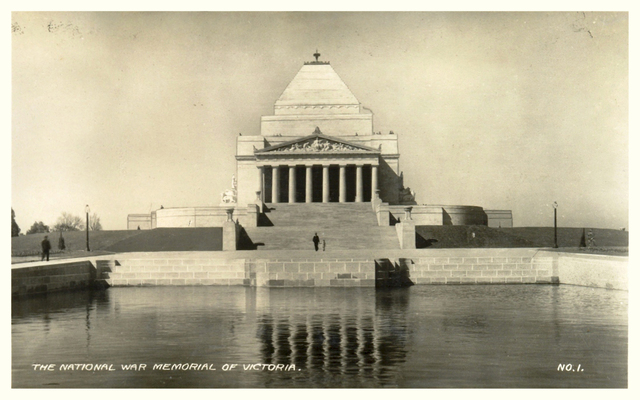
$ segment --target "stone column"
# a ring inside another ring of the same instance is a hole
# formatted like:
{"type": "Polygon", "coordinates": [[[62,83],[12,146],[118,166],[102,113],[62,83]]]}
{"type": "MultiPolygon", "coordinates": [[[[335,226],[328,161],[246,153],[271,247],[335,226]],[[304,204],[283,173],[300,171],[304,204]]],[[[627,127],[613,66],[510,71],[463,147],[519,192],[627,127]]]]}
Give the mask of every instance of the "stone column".
{"type": "Polygon", "coordinates": [[[262,196],[262,193],[264,193],[264,167],[262,166],[258,166],[258,187],[259,193],[257,198],[261,200],[261,201],[265,201],[264,200],[262,196]]]}
{"type": "Polygon", "coordinates": [[[293,166],[289,166],[289,179],[288,202],[291,203],[295,203],[296,201],[295,194],[296,196],[296,184],[295,169],[295,165],[293,166]]]}
{"type": "Polygon", "coordinates": [[[372,202],[376,197],[376,192],[378,189],[378,169],[377,165],[372,165],[371,170],[371,182],[372,198],[372,202]]]}
{"type": "Polygon", "coordinates": [[[356,193],[355,202],[362,202],[363,200],[363,188],[362,169],[362,165],[357,165],[356,168],[356,193]]]}
{"type": "Polygon", "coordinates": [[[279,183],[278,168],[280,168],[276,165],[277,166],[272,166],[272,203],[278,203],[279,201],[279,183]]]}
{"type": "Polygon", "coordinates": [[[329,167],[328,165],[324,165],[322,166],[323,170],[323,185],[322,202],[324,203],[328,203],[329,201],[329,167]]]}
{"type": "Polygon", "coordinates": [[[312,184],[312,166],[306,166],[306,170],[305,191],[305,202],[307,203],[311,203],[313,199],[312,200],[313,195],[312,184]]]}
{"type": "Polygon", "coordinates": [[[340,165],[339,170],[339,202],[342,203],[346,202],[346,166],[344,165],[340,165]]]}

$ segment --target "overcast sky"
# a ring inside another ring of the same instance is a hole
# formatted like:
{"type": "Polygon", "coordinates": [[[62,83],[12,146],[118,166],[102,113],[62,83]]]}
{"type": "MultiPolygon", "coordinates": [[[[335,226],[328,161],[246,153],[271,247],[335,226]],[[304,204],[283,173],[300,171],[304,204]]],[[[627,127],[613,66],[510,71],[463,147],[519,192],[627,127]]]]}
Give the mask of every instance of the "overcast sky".
{"type": "Polygon", "coordinates": [[[628,14],[624,13],[491,13],[12,13],[12,80],[11,203],[23,233],[37,220],[52,225],[63,211],[83,215],[85,203],[100,216],[104,229],[126,229],[127,213],[147,213],[160,207],[218,205],[235,171],[235,141],[238,134],[258,135],[260,115],[273,115],[273,103],[317,48],[360,101],[374,112],[374,131],[398,133],[404,184],[416,191],[418,204],[456,204],[513,210],[514,226],[552,226],[552,202],[558,201],[560,226],[615,228],[628,227],[628,14]]]}

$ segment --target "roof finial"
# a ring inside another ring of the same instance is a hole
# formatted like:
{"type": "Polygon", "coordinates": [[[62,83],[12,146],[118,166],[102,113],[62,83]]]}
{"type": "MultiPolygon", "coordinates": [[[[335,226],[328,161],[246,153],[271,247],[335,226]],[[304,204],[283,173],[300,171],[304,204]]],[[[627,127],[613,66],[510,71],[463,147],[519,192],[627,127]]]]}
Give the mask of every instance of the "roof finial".
{"type": "Polygon", "coordinates": [[[329,61],[319,61],[319,57],[322,55],[318,52],[317,48],[316,51],[313,55],[315,57],[315,61],[304,62],[305,65],[328,65],[329,63],[329,61]]]}

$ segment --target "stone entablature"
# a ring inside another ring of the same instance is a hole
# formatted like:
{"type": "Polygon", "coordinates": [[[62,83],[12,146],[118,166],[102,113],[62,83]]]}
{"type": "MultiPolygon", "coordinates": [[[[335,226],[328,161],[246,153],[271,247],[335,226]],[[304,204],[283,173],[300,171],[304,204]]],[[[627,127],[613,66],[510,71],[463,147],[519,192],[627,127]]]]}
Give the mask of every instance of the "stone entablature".
{"type": "Polygon", "coordinates": [[[297,115],[279,114],[272,116],[263,116],[261,119],[261,135],[266,137],[279,136],[300,136],[300,132],[311,132],[316,126],[320,126],[323,132],[331,136],[351,136],[356,134],[361,135],[373,135],[373,115],[368,113],[358,113],[354,108],[355,114],[343,114],[336,111],[338,109],[310,109],[315,111],[304,115],[297,115]]]}

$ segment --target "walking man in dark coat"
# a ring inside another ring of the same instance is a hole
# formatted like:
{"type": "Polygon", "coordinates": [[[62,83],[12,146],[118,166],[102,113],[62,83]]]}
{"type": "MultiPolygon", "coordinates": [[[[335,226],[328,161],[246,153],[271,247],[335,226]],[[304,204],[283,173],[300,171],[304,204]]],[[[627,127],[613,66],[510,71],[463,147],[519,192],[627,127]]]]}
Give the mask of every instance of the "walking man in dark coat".
{"type": "Polygon", "coordinates": [[[46,260],[49,261],[49,254],[51,247],[51,245],[48,239],[48,236],[45,236],[43,241],[41,242],[42,250],[42,260],[43,262],[46,256],[46,260]]]}
{"type": "Polygon", "coordinates": [[[319,247],[319,244],[320,240],[316,232],[313,238],[313,241],[315,249],[315,251],[318,251],[319,247]]]}

